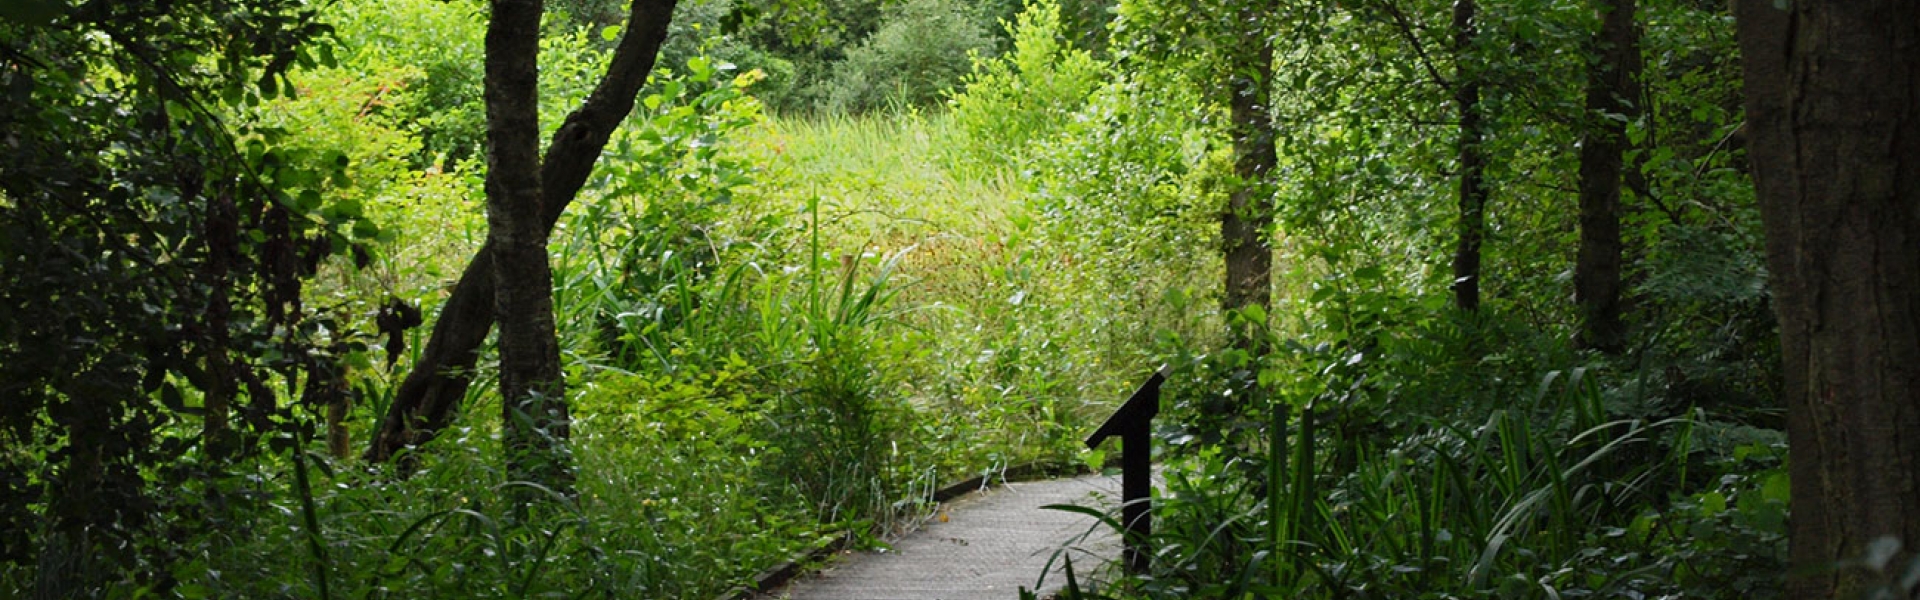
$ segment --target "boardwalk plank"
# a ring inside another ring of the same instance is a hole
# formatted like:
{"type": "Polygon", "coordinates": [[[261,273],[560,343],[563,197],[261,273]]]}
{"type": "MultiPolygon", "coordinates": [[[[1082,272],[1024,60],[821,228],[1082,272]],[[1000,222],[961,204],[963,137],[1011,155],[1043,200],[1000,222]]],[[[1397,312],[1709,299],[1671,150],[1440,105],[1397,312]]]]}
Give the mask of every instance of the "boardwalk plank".
{"type": "MultiPolygon", "coordinates": [[[[1094,520],[1086,515],[1039,508],[1049,504],[1076,504],[1109,510],[1118,503],[1120,481],[1117,476],[1091,475],[1074,478],[1011,484],[968,495],[942,507],[947,520],[935,519],[914,533],[895,541],[890,550],[847,554],[821,573],[803,578],[766,597],[795,600],[1012,600],[1022,586],[1032,588],[1054,551],[1093,528],[1094,520]]],[[[1077,573],[1097,565],[1111,563],[1120,549],[1116,538],[1102,526],[1091,538],[1071,546],[1077,573]]],[[[1065,583],[1057,563],[1043,585],[1042,593],[1059,589],[1065,583]]]]}

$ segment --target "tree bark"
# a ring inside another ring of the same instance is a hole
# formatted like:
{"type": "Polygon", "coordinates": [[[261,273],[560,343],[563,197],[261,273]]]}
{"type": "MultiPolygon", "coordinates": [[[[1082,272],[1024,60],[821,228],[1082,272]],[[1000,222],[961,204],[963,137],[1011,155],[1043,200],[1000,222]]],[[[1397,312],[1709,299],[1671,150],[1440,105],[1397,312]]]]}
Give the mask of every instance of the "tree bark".
{"type": "Polygon", "coordinates": [[[1577,345],[1617,355],[1627,342],[1621,306],[1622,272],[1621,191],[1626,122],[1637,115],[1639,47],[1635,0],[1598,0],[1603,22],[1594,39],[1586,93],[1584,122],[1590,124],[1579,155],[1579,224],[1580,242],[1574,276],[1575,297],[1582,314],[1581,328],[1575,339],[1577,345]]]}
{"type": "MultiPolygon", "coordinates": [[[[468,390],[479,351],[493,325],[495,308],[493,247],[491,240],[474,255],[444,305],[420,358],[396,392],[394,400],[364,454],[368,461],[387,461],[403,450],[424,444],[449,423],[468,390]]],[[[677,0],[634,0],[628,22],[605,75],[580,108],[571,113],[554,136],[540,165],[540,225],[549,232],[584,184],[616,126],[631,112],[638,92],[652,70],[677,0]]]]}
{"type": "Polygon", "coordinates": [[[1860,557],[1875,540],[1896,539],[1905,547],[1888,566],[1895,577],[1920,543],[1920,410],[1920,5],[1902,0],[1849,2],[1742,0],[1736,4],[1751,137],[1750,153],[1765,228],[1774,307],[1780,323],[1790,451],[1791,498],[1790,551],[1793,567],[1785,598],[1858,598],[1884,580],[1865,569],[1839,564],[1860,557]]]}
{"type": "Polygon", "coordinates": [[[1467,312],[1476,312],[1480,304],[1481,248],[1484,235],[1487,192],[1484,182],[1485,156],[1482,146],[1484,136],[1480,102],[1480,81],[1471,64],[1475,61],[1474,43],[1477,37],[1476,0],[1455,0],[1452,23],[1455,57],[1454,100],[1459,116],[1459,133],[1457,149],[1459,175],[1457,241],[1453,265],[1454,279],[1452,286],[1457,308],[1467,312]]]}
{"type": "MultiPolygon", "coordinates": [[[[1257,305],[1263,310],[1270,306],[1272,249],[1267,234],[1273,223],[1272,194],[1268,179],[1278,160],[1268,101],[1272,79],[1273,45],[1263,25],[1272,15],[1248,6],[1239,11],[1239,24],[1246,28],[1239,36],[1242,47],[1235,57],[1229,88],[1232,97],[1229,103],[1235,157],[1234,170],[1239,183],[1230,195],[1228,205],[1221,216],[1221,236],[1225,266],[1223,308],[1231,312],[1257,305]]],[[[1251,334],[1238,327],[1229,327],[1233,346],[1260,354],[1259,334],[1251,334]]]]}
{"type": "Polygon", "coordinates": [[[565,456],[571,418],[565,401],[552,298],[552,275],[547,253],[548,230],[540,220],[542,202],[538,148],[538,92],[537,61],[542,0],[494,0],[486,36],[485,99],[487,119],[488,172],[486,180],[488,244],[493,250],[495,318],[499,325],[500,382],[502,402],[503,443],[509,480],[535,482],[562,493],[571,493],[571,463],[565,456]]]}

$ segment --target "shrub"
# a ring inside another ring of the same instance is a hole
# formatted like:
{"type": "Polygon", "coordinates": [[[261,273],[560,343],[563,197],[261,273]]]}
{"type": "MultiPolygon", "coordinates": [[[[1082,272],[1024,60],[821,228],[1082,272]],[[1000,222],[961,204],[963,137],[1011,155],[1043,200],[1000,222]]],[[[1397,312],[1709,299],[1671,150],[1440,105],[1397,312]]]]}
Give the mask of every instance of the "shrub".
{"type": "Polygon", "coordinates": [[[1063,130],[1103,80],[1103,66],[1084,50],[1076,49],[1066,42],[1061,31],[1059,8],[1054,0],[1033,0],[1012,24],[1005,24],[1014,40],[1013,52],[997,58],[975,57],[963,91],[951,95],[950,103],[957,132],[949,159],[959,164],[971,162],[991,166],[1010,166],[1020,163],[1030,142],[1043,139],[1063,130]]]}
{"type": "Polygon", "coordinates": [[[478,5],[427,0],[398,0],[391,2],[345,1],[329,15],[342,41],[342,65],[350,70],[368,69],[380,65],[407,65],[416,70],[416,76],[390,89],[386,99],[394,122],[411,123],[424,146],[415,161],[422,167],[442,158],[456,160],[479,156],[484,143],[485,117],[481,103],[484,19],[478,5]]]}
{"type": "Polygon", "coordinates": [[[910,0],[889,11],[877,32],[849,52],[832,82],[827,101],[830,109],[846,112],[865,112],[892,106],[924,106],[936,102],[946,90],[960,81],[969,67],[969,57],[992,52],[993,40],[987,30],[960,5],[939,0],[910,0]]]}

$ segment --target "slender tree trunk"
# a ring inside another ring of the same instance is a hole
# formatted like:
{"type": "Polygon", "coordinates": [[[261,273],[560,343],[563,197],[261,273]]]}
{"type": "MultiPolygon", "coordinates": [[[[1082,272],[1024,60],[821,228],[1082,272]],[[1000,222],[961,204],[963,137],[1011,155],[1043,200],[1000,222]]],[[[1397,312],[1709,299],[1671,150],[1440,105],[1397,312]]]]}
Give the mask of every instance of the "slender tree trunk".
{"type": "Polygon", "coordinates": [[[1574,277],[1575,295],[1583,318],[1576,344],[1614,355],[1623,349],[1627,338],[1621,308],[1622,276],[1621,191],[1626,122],[1638,113],[1638,86],[1639,42],[1635,0],[1598,0],[1603,22],[1595,37],[1592,52],[1594,63],[1589,67],[1584,122],[1590,124],[1581,147],[1579,172],[1580,242],[1574,277]]]}
{"type": "MultiPolygon", "coordinates": [[[[424,444],[449,423],[470,386],[479,351],[493,325],[495,306],[493,245],[491,239],[469,263],[442,309],[420,359],[400,386],[385,418],[372,438],[364,457],[371,461],[386,461],[404,449],[424,444]]],[[[631,112],[637,93],[652,70],[677,0],[636,0],[632,3],[626,27],[605,75],[582,106],[573,112],[556,132],[540,165],[540,224],[549,232],[583,185],[614,129],[631,112]]]]}
{"type": "MultiPolygon", "coordinates": [[[[1278,160],[1268,101],[1272,79],[1273,46],[1264,23],[1273,17],[1271,12],[1248,7],[1240,10],[1239,23],[1247,29],[1240,35],[1241,52],[1235,56],[1229,89],[1232,97],[1229,103],[1235,156],[1234,170],[1240,185],[1230,194],[1228,206],[1221,216],[1221,235],[1225,265],[1223,309],[1234,311],[1257,305],[1264,311],[1271,303],[1271,273],[1272,251],[1267,234],[1273,223],[1272,192],[1268,179],[1278,160]]],[[[1260,355],[1259,336],[1235,327],[1229,330],[1234,346],[1260,355]]]]}
{"type": "Polygon", "coordinates": [[[337,459],[348,459],[351,455],[350,437],[346,420],[351,410],[350,394],[344,389],[331,398],[326,410],[327,444],[329,455],[337,459]]]}
{"type": "MultiPolygon", "coordinates": [[[[222,191],[207,199],[207,218],[203,231],[206,242],[207,259],[204,267],[209,291],[209,302],[201,322],[207,341],[204,351],[207,379],[202,400],[204,409],[202,443],[207,455],[217,460],[229,459],[239,443],[231,426],[230,415],[238,386],[230,359],[231,273],[236,256],[239,218],[230,194],[222,191]]],[[[201,187],[196,175],[182,180],[181,189],[198,191],[201,187]]]]}
{"type": "Polygon", "coordinates": [[[1453,263],[1454,277],[1453,288],[1457,307],[1466,312],[1477,311],[1480,303],[1481,249],[1485,226],[1485,207],[1487,196],[1483,177],[1486,161],[1482,145],[1484,135],[1480,101],[1480,80],[1473,63],[1478,60],[1473,47],[1477,37],[1476,0],[1455,0],[1452,23],[1455,55],[1454,99],[1460,122],[1457,149],[1459,175],[1457,245],[1453,263]]]}
{"type": "Polygon", "coordinates": [[[1902,574],[1920,546],[1920,369],[1920,3],[1898,0],[1848,2],[1743,0],[1736,4],[1751,137],[1750,152],[1766,233],[1773,300],[1781,330],[1792,483],[1790,549],[1793,568],[1784,597],[1822,599],[1866,597],[1872,586],[1902,574]],[[1840,562],[1863,556],[1870,544],[1887,538],[1904,544],[1882,576],[1840,562]]]}
{"type": "MultiPolygon", "coordinates": [[[[1236,184],[1221,215],[1221,238],[1225,272],[1223,307],[1228,313],[1258,308],[1258,316],[1238,325],[1229,320],[1228,331],[1231,345],[1247,354],[1256,372],[1270,350],[1267,316],[1272,294],[1272,250],[1268,235],[1274,220],[1272,173],[1278,162],[1270,107],[1274,54],[1271,22],[1277,17],[1274,3],[1263,0],[1246,0],[1236,11],[1236,48],[1229,59],[1228,104],[1230,114],[1236,184]]],[[[1272,409],[1275,422],[1284,424],[1288,418],[1285,407],[1270,407],[1268,391],[1254,378],[1248,378],[1233,397],[1234,403],[1213,404],[1209,415],[1225,435],[1239,428],[1233,424],[1238,418],[1272,409]]],[[[1252,440],[1240,440],[1223,448],[1232,456],[1250,449],[1252,440]]],[[[1280,481],[1269,481],[1267,485],[1280,486],[1280,481]]]]}

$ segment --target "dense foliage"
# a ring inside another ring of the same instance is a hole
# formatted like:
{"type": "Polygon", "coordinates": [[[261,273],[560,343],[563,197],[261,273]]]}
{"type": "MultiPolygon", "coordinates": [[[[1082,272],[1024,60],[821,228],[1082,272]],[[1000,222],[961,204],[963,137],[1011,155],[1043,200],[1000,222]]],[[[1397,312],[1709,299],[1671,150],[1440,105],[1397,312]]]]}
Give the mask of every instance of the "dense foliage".
{"type": "MultiPolygon", "coordinates": [[[[1591,114],[1582,96],[1602,19],[1587,2],[1480,1],[1476,26],[1455,45],[1454,2],[1415,0],[1267,4],[1220,0],[816,0],[680,2],[651,79],[550,238],[555,316],[572,412],[576,492],[548,494],[506,474],[497,387],[473,385],[452,426],[396,466],[354,458],[389,407],[468,258],[485,242],[484,4],[466,0],[112,3],[35,0],[0,17],[0,240],[0,596],[57,597],[712,597],[796,551],[845,535],[863,545],[916,523],[934,486],[1023,464],[1101,468],[1111,450],[1085,451],[1079,441],[1127,388],[1163,363],[1174,369],[1156,441],[1164,475],[1151,573],[1075,565],[1086,597],[1770,597],[1784,572],[1787,486],[1777,344],[1745,151],[1732,19],[1718,3],[1644,0],[1637,11],[1642,64],[1633,114],[1591,114]],[[1624,347],[1615,353],[1576,345],[1580,150],[1603,120],[1624,123],[1624,347]],[[1477,81],[1486,202],[1479,310],[1454,306],[1461,81],[1477,81]],[[1236,196],[1271,214],[1272,302],[1224,310],[1221,213],[1236,196]],[[1247,122],[1233,100],[1248,84],[1262,90],[1276,162],[1255,182],[1236,169],[1247,122]],[[1257,14],[1272,58],[1264,73],[1244,72],[1247,14],[1257,14]],[[517,511],[506,498],[532,494],[539,510],[517,511]]],[[[606,68],[625,13],[620,1],[549,1],[539,49],[541,140],[549,139],[606,68]]],[[[500,373],[490,348],[470,374],[485,383],[500,373]]]]}
{"type": "Polygon", "coordinates": [[[296,414],[323,410],[329,399],[320,384],[297,396],[289,382],[331,379],[336,368],[328,354],[357,343],[332,321],[303,307],[302,284],[329,255],[350,255],[363,260],[380,231],[352,193],[345,152],[255,118],[250,109],[289,91],[293,70],[333,60],[324,43],[330,29],[299,2],[31,4],[0,21],[0,76],[7,90],[3,111],[9,159],[0,172],[0,228],[6,263],[0,278],[0,405],[4,405],[5,468],[4,555],[12,564],[38,564],[40,595],[98,595],[109,581],[165,581],[183,550],[167,538],[200,533],[258,505],[228,477],[230,462],[313,436],[296,414]]]}

